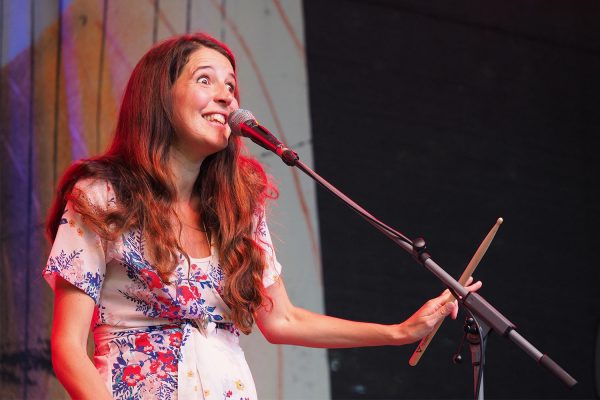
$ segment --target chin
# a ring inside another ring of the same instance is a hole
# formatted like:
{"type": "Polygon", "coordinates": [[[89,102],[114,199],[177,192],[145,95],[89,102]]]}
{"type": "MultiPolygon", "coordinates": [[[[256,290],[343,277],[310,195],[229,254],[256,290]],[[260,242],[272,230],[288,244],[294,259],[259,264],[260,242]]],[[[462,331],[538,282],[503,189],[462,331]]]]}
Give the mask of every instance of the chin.
{"type": "Polygon", "coordinates": [[[227,148],[228,144],[228,138],[224,138],[223,140],[219,140],[218,142],[210,143],[209,147],[208,145],[207,147],[209,151],[209,155],[217,153],[227,148]]]}

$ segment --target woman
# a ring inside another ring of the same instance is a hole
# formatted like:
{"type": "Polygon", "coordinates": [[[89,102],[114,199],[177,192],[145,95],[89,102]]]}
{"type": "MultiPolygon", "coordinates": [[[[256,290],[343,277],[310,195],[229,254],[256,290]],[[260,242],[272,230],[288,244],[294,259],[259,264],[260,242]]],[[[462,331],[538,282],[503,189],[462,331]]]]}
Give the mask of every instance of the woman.
{"type": "MultiPolygon", "coordinates": [[[[46,227],[53,246],[44,274],[56,293],[52,334],[52,357],[56,375],[73,398],[181,399],[196,398],[256,399],[254,383],[238,342],[239,332],[249,333],[255,321],[269,342],[318,347],[345,347],[412,343],[427,334],[439,319],[457,312],[456,303],[443,304],[440,297],[429,301],[406,322],[388,326],[342,320],[313,313],[293,306],[288,298],[264,218],[265,201],[275,194],[261,166],[253,159],[240,155],[240,138],[231,137],[226,118],[239,105],[234,56],[226,46],[205,34],[172,38],[152,48],[135,67],[125,93],[112,146],[103,156],[75,163],[63,176],[46,227]],[[93,327],[95,345],[94,364],[85,354],[89,328],[93,327]]],[[[479,289],[480,282],[469,286],[469,290],[479,289]]]]}

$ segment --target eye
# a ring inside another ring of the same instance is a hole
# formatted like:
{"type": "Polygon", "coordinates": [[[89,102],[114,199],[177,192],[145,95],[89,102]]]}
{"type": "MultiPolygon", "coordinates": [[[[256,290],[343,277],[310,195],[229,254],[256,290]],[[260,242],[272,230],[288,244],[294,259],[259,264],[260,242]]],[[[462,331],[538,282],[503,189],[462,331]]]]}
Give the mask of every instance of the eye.
{"type": "Polygon", "coordinates": [[[234,93],[235,91],[235,86],[236,88],[235,84],[231,83],[226,83],[226,85],[228,89],[231,93],[234,93]]]}
{"type": "Polygon", "coordinates": [[[210,82],[209,78],[205,75],[201,75],[203,76],[198,77],[197,82],[200,83],[205,84],[209,84],[210,82]]]}

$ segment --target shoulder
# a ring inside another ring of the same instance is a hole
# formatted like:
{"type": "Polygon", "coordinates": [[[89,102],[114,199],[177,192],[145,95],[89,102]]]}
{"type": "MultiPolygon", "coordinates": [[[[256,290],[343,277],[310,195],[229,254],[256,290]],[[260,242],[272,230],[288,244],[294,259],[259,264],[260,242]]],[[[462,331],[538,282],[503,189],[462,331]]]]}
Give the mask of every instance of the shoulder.
{"type": "Polygon", "coordinates": [[[106,179],[100,178],[88,177],[77,180],[73,188],[72,195],[81,199],[85,199],[89,204],[95,207],[100,207],[105,209],[115,204],[115,197],[113,188],[110,182],[106,179]]]}
{"type": "Polygon", "coordinates": [[[253,215],[253,225],[254,239],[260,243],[270,248],[272,246],[270,233],[267,224],[266,211],[264,206],[255,208],[253,215]]]}

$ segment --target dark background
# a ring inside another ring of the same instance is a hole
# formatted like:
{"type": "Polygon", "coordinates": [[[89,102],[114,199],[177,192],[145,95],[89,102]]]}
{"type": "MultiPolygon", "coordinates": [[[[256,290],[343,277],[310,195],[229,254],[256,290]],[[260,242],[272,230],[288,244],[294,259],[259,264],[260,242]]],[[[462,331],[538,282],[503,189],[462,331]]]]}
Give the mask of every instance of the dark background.
{"type": "MultiPolygon", "coordinates": [[[[600,126],[600,1],[382,1],[304,0],[304,9],[315,164],[315,170],[382,220],[411,237],[425,236],[434,260],[457,278],[499,215],[506,219],[475,275],[485,283],[480,293],[517,325],[518,332],[559,363],[580,382],[571,392],[509,341],[493,334],[488,343],[485,386],[487,398],[597,398],[596,340],[600,318],[598,261],[599,225],[597,134],[600,126]]],[[[318,191],[318,200],[327,312],[340,317],[388,323],[400,322],[443,288],[433,275],[323,190],[318,191]]],[[[333,398],[379,399],[388,398],[472,398],[472,373],[468,348],[463,349],[464,364],[453,366],[451,359],[461,338],[463,315],[456,321],[446,321],[418,366],[412,369],[407,362],[415,346],[334,350],[329,351],[333,398]]]]}

